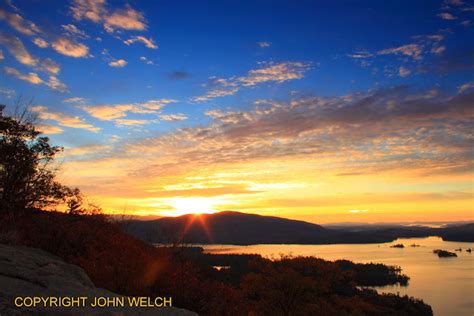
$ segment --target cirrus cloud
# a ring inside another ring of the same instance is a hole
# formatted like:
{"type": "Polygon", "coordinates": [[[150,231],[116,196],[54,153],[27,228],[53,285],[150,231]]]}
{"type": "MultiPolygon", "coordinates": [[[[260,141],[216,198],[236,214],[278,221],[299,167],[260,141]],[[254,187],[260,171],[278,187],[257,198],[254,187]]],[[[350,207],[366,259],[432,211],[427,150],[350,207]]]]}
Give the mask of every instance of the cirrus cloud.
{"type": "Polygon", "coordinates": [[[46,121],[55,121],[61,126],[78,129],[84,129],[95,133],[100,131],[101,129],[90,124],[86,122],[78,116],[73,116],[62,113],[51,111],[47,106],[35,106],[31,108],[32,111],[38,114],[39,118],[46,121]]]}
{"type": "Polygon", "coordinates": [[[41,33],[40,29],[32,22],[24,19],[22,16],[16,13],[11,13],[2,9],[0,9],[0,20],[4,20],[13,28],[17,31],[25,35],[31,36],[32,35],[39,33],[41,33]]]}
{"type": "Polygon", "coordinates": [[[386,49],[380,51],[377,53],[381,55],[400,54],[412,57],[412,58],[417,60],[422,59],[422,51],[423,47],[421,45],[417,44],[407,44],[409,45],[405,45],[398,47],[386,49]]]}
{"type": "Polygon", "coordinates": [[[85,111],[90,115],[100,120],[107,121],[111,121],[125,118],[129,112],[139,114],[155,114],[159,112],[166,104],[177,102],[176,100],[168,99],[159,99],[157,100],[149,100],[145,102],[138,103],[120,104],[92,105],[85,105],[77,106],[81,109],[85,111]]]}
{"type": "Polygon", "coordinates": [[[123,42],[127,45],[130,45],[136,42],[142,42],[147,47],[151,49],[157,49],[158,47],[154,42],[152,39],[147,38],[143,36],[134,36],[123,42]]]}
{"type": "Polygon", "coordinates": [[[16,69],[12,67],[4,67],[4,70],[6,74],[16,77],[18,79],[29,82],[30,83],[36,85],[44,83],[44,81],[39,77],[37,73],[31,72],[27,74],[22,73],[16,69]]]}
{"type": "Polygon", "coordinates": [[[32,56],[28,51],[21,40],[19,38],[9,34],[5,32],[0,31],[0,44],[6,47],[10,53],[16,60],[22,64],[30,66],[34,66],[38,64],[38,59],[32,56]]]}
{"type": "Polygon", "coordinates": [[[49,76],[49,79],[46,81],[40,78],[37,73],[31,72],[27,74],[23,73],[16,69],[12,67],[3,67],[6,74],[16,77],[17,79],[25,81],[30,83],[36,85],[42,84],[47,86],[54,90],[62,92],[67,92],[67,86],[63,83],[54,75],[49,76]]]}
{"type": "Polygon", "coordinates": [[[209,83],[204,86],[211,88],[203,95],[191,98],[192,101],[201,102],[206,101],[210,99],[233,95],[239,91],[242,87],[253,87],[262,83],[282,83],[286,81],[304,78],[305,73],[311,68],[311,64],[302,62],[285,62],[279,63],[261,62],[259,68],[248,71],[246,76],[227,78],[209,77],[209,83]]]}

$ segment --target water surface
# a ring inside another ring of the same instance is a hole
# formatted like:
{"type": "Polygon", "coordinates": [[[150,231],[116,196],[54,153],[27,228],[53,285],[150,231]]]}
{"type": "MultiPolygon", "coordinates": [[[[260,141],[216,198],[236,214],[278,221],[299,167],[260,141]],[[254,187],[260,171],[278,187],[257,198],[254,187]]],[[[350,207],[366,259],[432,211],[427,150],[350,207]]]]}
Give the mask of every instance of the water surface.
{"type": "Polygon", "coordinates": [[[257,254],[267,257],[277,257],[289,254],[293,255],[314,256],[329,260],[346,259],[356,262],[363,263],[374,262],[400,266],[403,273],[410,277],[409,285],[405,287],[396,286],[378,287],[379,292],[399,293],[401,295],[407,295],[422,299],[433,308],[434,315],[439,316],[464,315],[474,316],[474,255],[464,250],[468,248],[474,248],[474,243],[452,242],[447,242],[438,237],[429,237],[425,238],[417,238],[399,239],[391,243],[373,244],[304,245],[255,245],[245,246],[223,245],[203,245],[206,252],[215,253],[257,254]],[[442,249],[454,252],[457,248],[462,248],[462,252],[457,252],[458,258],[440,258],[432,253],[434,249],[442,249]],[[400,243],[404,244],[406,248],[391,248],[389,246],[400,243]],[[409,247],[415,243],[420,247],[409,247]]]}

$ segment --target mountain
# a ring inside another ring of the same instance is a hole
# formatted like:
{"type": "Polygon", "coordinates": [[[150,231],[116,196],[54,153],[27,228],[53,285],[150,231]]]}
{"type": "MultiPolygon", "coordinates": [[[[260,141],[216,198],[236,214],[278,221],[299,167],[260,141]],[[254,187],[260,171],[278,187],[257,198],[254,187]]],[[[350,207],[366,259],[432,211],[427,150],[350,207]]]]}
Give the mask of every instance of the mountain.
{"type": "Polygon", "coordinates": [[[239,244],[274,243],[328,243],[333,236],[333,232],[318,225],[306,222],[287,219],[283,218],[226,211],[214,214],[188,215],[177,217],[167,217],[151,221],[127,221],[124,225],[126,231],[139,238],[152,242],[174,242],[180,240],[184,242],[196,243],[239,244]]]}
{"type": "Polygon", "coordinates": [[[234,244],[238,245],[259,244],[323,244],[346,243],[374,243],[389,242],[398,238],[415,237],[438,236],[454,241],[474,241],[474,224],[469,224],[439,228],[432,228],[421,226],[406,226],[396,225],[373,227],[369,229],[333,228],[328,228],[312,223],[276,217],[226,211],[221,213],[196,215],[191,214],[178,217],[166,217],[155,220],[146,221],[138,220],[130,220],[121,222],[125,231],[143,240],[153,243],[172,243],[177,242],[203,244],[234,244]]]}

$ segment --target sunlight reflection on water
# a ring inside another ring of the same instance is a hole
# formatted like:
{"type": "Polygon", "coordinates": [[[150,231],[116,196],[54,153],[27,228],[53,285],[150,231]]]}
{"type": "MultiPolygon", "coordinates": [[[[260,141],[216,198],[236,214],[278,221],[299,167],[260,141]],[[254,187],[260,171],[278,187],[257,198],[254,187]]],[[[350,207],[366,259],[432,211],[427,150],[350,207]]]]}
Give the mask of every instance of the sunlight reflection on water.
{"type": "Polygon", "coordinates": [[[206,252],[215,253],[232,253],[259,254],[266,257],[275,258],[282,254],[287,254],[319,257],[328,260],[346,259],[360,263],[374,262],[400,266],[403,272],[411,278],[408,287],[392,286],[376,288],[380,292],[397,293],[421,298],[427,303],[431,305],[436,316],[465,315],[474,315],[474,254],[464,251],[468,248],[474,248],[474,243],[452,242],[447,242],[438,237],[428,237],[426,238],[415,238],[399,239],[391,243],[373,244],[304,245],[255,245],[245,246],[223,245],[202,245],[206,252]],[[432,252],[437,248],[454,252],[455,249],[462,248],[462,252],[456,251],[458,258],[440,258],[432,252]],[[392,244],[404,243],[405,248],[389,248],[392,244]],[[420,247],[409,247],[415,243],[420,247]]]}

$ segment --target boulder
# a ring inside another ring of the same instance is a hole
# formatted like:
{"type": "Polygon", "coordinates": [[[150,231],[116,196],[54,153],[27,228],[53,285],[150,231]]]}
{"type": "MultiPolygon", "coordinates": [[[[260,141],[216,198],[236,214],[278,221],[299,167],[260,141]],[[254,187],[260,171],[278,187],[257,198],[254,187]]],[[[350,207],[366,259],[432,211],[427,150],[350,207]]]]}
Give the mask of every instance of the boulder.
{"type": "Polygon", "coordinates": [[[60,315],[64,316],[73,315],[118,315],[122,316],[135,315],[197,315],[196,313],[173,307],[131,307],[127,304],[123,307],[90,307],[96,297],[113,298],[122,298],[126,303],[128,298],[100,288],[96,288],[83,269],[75,265],[66,263],[60,258],[39,249],[25,247],[4,245],[0,244],[0,315],[4,316],[29,315],[60,315]],[[14,303],[15,297],[87,297],[86,303],[79,307],[44,307],[42,303],[35,307],[16,307],[14,303]]]}

